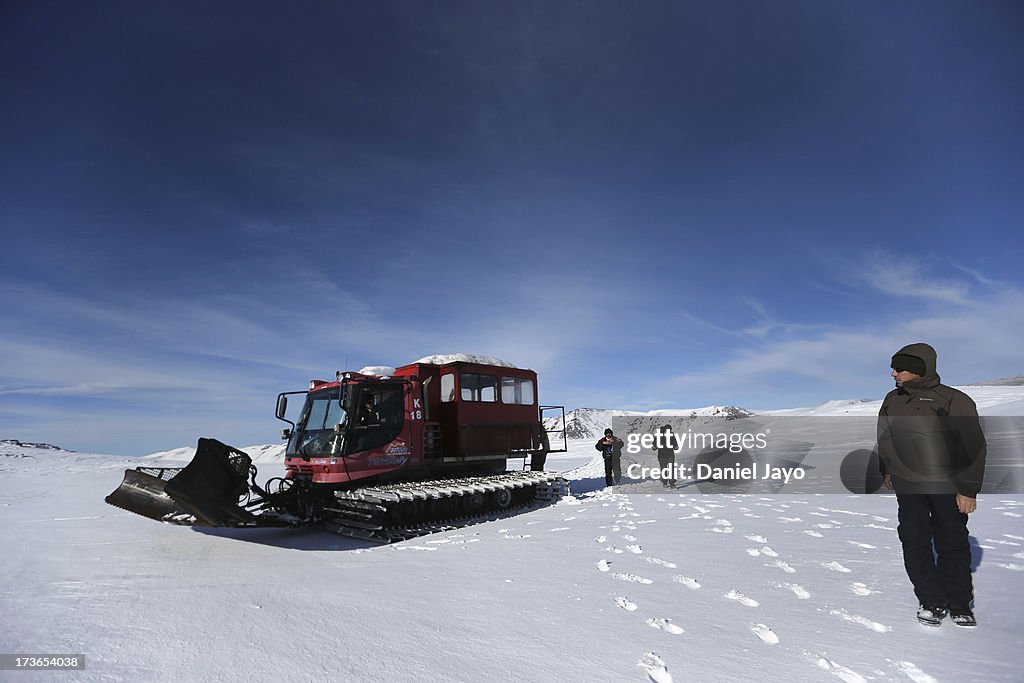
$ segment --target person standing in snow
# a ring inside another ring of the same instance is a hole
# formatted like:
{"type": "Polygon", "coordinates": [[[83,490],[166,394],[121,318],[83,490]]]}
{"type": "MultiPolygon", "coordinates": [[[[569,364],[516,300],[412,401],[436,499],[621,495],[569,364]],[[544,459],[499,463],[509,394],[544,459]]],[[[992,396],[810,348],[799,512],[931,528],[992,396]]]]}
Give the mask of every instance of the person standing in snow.
{"type": "Polygon", "coordinates": [[[596,450],[601,451],[603,456],[606,482],[606,486],[618,485],[621,481],[621,452],[625,442],[615,437],[612,429],[609,428],[604,431],[604,437],[598,441],[595,446],[596,450]]]}
{"type": "Polygon", "coordinates": [[[675,454],[678,447],[678,439],[671,431],[671,425],[665,424],[659,430],[654,449],[657,454],[659,465],[659,474],[663,487],[674,488],[676,484],[675,473],[675,454]]]}
{"type": "Polygon", "coordinates": [[[936,369],[937,354],[929,344],[917,343],[905,346],[891,358],[892,374],[896,387],[884,398],[878,417],[878,454],[885,487],[896,492],[898,507],[898,535],[901,541],[905,568],[920,604],[918,619],[927,625],[938,626],[947,613],[958,626],[975,626],[970,549],[967,526],[968,514],[975,511],[984,473],[987,446],[974,401],[963,392],[941,384],[936,369]]]}

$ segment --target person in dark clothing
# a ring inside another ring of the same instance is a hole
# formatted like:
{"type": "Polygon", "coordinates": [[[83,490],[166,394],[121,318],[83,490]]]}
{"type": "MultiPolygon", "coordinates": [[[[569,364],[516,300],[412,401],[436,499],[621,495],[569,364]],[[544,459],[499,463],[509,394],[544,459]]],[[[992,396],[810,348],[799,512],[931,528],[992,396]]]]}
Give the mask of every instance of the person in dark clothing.
{"type": "Polygon", "coordinates": [[[675,473],[675,453],[678,446],[678,439],[671,431],[671,425],[665,424],[659,430],[659,434],[655,446],[659,464],[659,477],[664,487],[674,488],[676,484],[675,473]],[[669,476],[665,476],[667,468],[669,476]]]}
{"type": "Polygon", "coordinates": [[[967,526],[968,514],[976,510],[976,498],[982,486],[987,446],[974,401],[965,393],[942,384],[936,370],[937,352],[928,344],[918,343],[906,346],[893,356],[891,366],[896,388],[884,398],[878,417],[878,449],[880,466],[885,487],[895,491],[898,503],[898,534],[901,541],[905,568],[920,604],[918,619],[927,625],[939,625],[947,612],[958,626],[975,626],[970,549],[967,526]]]}
{"type": "Polygon", "coordinates": [[[614,436],[613,430],[609,428],[605,430],[603,438],[599,440],[595,446],[596,450],[602,451],[604,462],[606,486],[618,485],[621,481],[621,452],[624,445],[623,441],[614,436]]]}
{"type": "Polygon", "coordinates": [[[360,408],[359,415],[357,419],[357,424],[364,427],[375,426],[380,423],[380,414],[374,403],[374,396],[368,393],[363,395],[363,402],[360,408]]]}

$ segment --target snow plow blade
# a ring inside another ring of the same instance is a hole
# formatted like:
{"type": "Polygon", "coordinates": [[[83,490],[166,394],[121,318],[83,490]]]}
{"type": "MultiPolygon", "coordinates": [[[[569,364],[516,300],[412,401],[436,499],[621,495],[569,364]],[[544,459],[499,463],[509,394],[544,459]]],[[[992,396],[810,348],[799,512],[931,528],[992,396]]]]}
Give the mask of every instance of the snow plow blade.
{"type": "Polygon", "coordinates": [[[199,438],[196,454],[191,462],[165,484],[164,491],[182,510],[196,517],[196,525],[216,527],[253,525],[256,520],[255,515],[240,506],[240,501],[249,494],[248,480],[252,466],[250,457],[244,452],[214,439],[199,438]]]}
{"type": "Polygon", "coordinates": [[[214,439],[200,438],[193,460],[183,468],[139,468],[125,471],[124,480],[118,488],[105,498],[106,503],[155,520],[187,524],[192,516],[196,526],[250,526],[256,523],[256,516],[240,505],[247,501],[250,491],[248,480],[250,471],[255,472],[248,454],[214,439]]]}
{"type": "Polygon", "coordinates": [[[170,517],[178,517],[188,515],[181,508],[165,491],[165,486],[169,478],[179,472],[181,468],[139,468],[125,471],[124,479],[120,486],[105,498],[105,502],[116,507],[162,522],[170,517]]]}

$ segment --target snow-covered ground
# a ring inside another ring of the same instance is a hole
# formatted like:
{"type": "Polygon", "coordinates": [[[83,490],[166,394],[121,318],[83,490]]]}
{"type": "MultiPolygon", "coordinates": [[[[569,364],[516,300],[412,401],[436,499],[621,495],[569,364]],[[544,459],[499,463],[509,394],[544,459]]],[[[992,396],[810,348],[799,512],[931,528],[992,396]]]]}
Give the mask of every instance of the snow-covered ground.
{"type": "MultiPolygon", "coordinates": [[[[389,546],[366,544],[318,530],[201,530],[160,524],[106,505],[102,498],[119,484],[124,467],[182,458],[131,459],[0,444],[0,546],[3,550],[0,653],[86,654],[85,671],[0,673],[0,681],[202,681],[211,680],[292,681],[705,681],[1019,681],[1024,667],[1024,496],[982,495],[970,522],[979,627],[924,627],[915,620],[916,602],[902,566],[896,527],[896,501],[891,495],[703,495],[683,492],[626,494],[605,489],[600,458],[587,438],[548,460],[549,469],[566,470],[574,495],[550,507],[389,546]]],[[[1005,386],[981,412],[1003,415],[1022,388],[1005,386]]],[[[260,476],[275,473],[270,446],[260,476]]]]}

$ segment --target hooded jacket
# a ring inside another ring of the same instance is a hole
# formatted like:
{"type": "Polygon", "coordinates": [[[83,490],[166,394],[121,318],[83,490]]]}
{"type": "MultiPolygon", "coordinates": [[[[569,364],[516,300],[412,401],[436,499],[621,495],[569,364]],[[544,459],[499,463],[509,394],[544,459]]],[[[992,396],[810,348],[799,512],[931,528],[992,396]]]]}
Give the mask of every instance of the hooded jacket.
{"type": "Polygon", "coordinates": [[[974,401],[966,393],[942,384],[936,369],[937,354],[929,344],[915,343],[903,347],[895,355],[910,355],[922,360],[926,370],[925,375],[889,392],[883,401],[878,417],[878,451],[882,474],[892,474],[897,492],[941,493],[954,492],[974,499],[982,487],[987,447],[974,401]]]}
{"type": "Polygon", "coordinates": [[[595,445],[595,449],[602,452],[602,455],[606,458],[620,458],[622,449],[624,446],[624,442],[613,434],[613,441],[610,445],[603,442],[604,437],[600,438],[595,445]]]}

